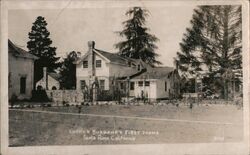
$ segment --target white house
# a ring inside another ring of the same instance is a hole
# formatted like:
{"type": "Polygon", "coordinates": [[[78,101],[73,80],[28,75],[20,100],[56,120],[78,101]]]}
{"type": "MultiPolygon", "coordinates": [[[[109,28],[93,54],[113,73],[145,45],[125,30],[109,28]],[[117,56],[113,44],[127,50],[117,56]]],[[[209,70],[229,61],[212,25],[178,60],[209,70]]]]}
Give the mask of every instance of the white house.
{"type": "Polygon", "coordinates": [[[146,97],[151,99],[155,99],[168,98],[178,96],[180,92],[179,83],[179,77],[178,73],[174,68],[168,67],[153,67],[143,62],[144,61],[129,58],[125,58],[120,56],[116,53],[111,53],[96,49],[95,48],[95,42],[92,41],[88,42],[89,49],[87,53],[76,61],[76,82],[77,89],[91,88],[95,80],[98,80],[100,90],[109,90],[112,88],[116,81],[118,81],[118,88],[126,94],[131,97],[146,97]]]}
{"type": "Polygon", "coordinates": [[[141,70],[141,64],[132,60],[133,59],[129,60],[124,58],[116,54],[111,53],[99,50],[94,48],[95,43],[93,41],[89,41],[91,42],[88,42],[89,49],[87,53],[75,62],[76,64],[76,78],[77,84],[76,82],[77,89],[84,89],[85,86],[91,87],[96,77],[98,79],[101,90],[108,90],[112,84],[112,82],[113,78],[124,77],[126,77],[134,74],[141,70]]]}
{"type": "Polygon", "coordinates": [[[8,79],[9,87],[8,85],[9,91],[9,98],[10,98],[14,95],[15,95],[20,99],[27,99],[31,98],[32,94],[32,91],[34,87],[33,80],[34,82],[34,61],[39,58],[18,47],[9,40],[8,41],[8,64],[9,70],[8,79]]]}
{"type": "Polygon", "coordinates": [[[143,98],[143,97],[151,99],[167,99],[172,98],[179,97],[180,93],[180,78],[177,72],[174,68],[170,67],[155,67],[151,68],[147,68],[147,71],[132,77],[129,81],[130,81],[129,90],[129,95],[138,98],[143,98]]]}
{"type": "Polygon", "coordinates": [[[36,84],[36,89],[52,90],[56,90],[60,89],[60,76],[56,73],[49,73],[48,74],[47,69],[45,66],[43,69],[43,76],[36,84]]]}

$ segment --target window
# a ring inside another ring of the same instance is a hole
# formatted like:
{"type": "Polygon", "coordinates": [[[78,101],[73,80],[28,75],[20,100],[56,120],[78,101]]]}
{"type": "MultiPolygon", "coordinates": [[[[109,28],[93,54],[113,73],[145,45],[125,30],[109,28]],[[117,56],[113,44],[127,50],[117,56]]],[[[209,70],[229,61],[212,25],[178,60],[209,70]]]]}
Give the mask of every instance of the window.
{"type": "Polygon", "coordinates": [[[102,64],[101,60],[96,60],[96,68],[101,68],[101,62],[102,64]]]}
{"type": "Polygon", "coordinates": [[[101,90],[105,90],[105,80],[100,80],[100,88],[101,90]]]}
{"type": "Polygon", "coordinates": [[[128,62],[128,66],[131,67],[131,62],[128,62]]]}
{"type": "Polygon", "coordinates": [[[143,86],[143,81],[139,81],[138,84],[139,87],[143,86]]]}
{"type": "Polygon", "coordinates": [[[150,86],[150,81],[145,81],[145,86],[150,86]]]}
{"type": "Polygon", "coordinates": [[[120,83],[120,89],[124,89],[124,84],[122,83],[120,83]]]}
{"type": "Polygon", "coordinates": [[[20,92],[21,94],[25,94],[26,90],[26,77],[21,77],[20,80],[20,92]]]}
{"type": "Polygon", "coordinates": [[[81,86],[81,89],[85,89],[86,84],[85,80],[81,80],[80,82],[81,86]]]}
{"type": "Polygon", "coordinates": [[[141,66],[139,64],[138,66],[138,71],[142,70],[141,69],[141,66]]]}
{"type": "Polygon", "coordinates": [[[134,90],[134,82],[130,82],[130,90],[134,90]]]}
{"type": "Polygon", "coordinates": [[[88,61],[83,61],[83,68],[88,68],[88,61]]]}
{"type": "Polygon", "coordinates": [[[167,82],[165,80],[165,91],[167,91],[167,82]]]}

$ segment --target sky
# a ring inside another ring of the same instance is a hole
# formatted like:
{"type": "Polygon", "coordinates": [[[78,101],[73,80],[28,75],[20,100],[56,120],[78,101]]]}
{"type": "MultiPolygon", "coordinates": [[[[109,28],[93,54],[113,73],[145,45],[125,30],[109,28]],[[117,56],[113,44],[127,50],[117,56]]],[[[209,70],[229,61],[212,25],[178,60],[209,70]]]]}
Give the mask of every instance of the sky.
{"type": "MultiPolygon", "coordinates": [[[[103,8],[87,8],[67,9],[59,10],[61,9],[27,10],[9,10],[8,15],[8,32],[10,40],[23,49],[27,50],[28,33],[31,31],[32,24],[38,16],[43,16],[48,23],[47,28],[50,33],[50,37],[53,42],[51,46],[57,47],[57,55],[64,58],[68,52],[75,51],[80,51],[84,55],[88,48],[87,43],[89,41],[95,41],[95,48],[110,52],[118,52],[118,49],[114,49],[114,44],[124,39],[114,32],[122,31],[123,27],[122,22],[129,18],[124,14],[129,8],[125,7],[110,8],[106,7],[103,8]]],[[[159,48],[155,51],[160,55],[157,59],[163,63],[162,66],[174,66],[173,61],[176,54],[180,49],[179,44],[182,39],[187,27],[190,27],[190,21],[192,17],[193,10],[196,6],[166,6],[162,7],[149,7],[145,8],[151,13],[147,19],[146,27],[150,28],[149,33],[154,34],[159,40],[156,44],[159,48]]]]}

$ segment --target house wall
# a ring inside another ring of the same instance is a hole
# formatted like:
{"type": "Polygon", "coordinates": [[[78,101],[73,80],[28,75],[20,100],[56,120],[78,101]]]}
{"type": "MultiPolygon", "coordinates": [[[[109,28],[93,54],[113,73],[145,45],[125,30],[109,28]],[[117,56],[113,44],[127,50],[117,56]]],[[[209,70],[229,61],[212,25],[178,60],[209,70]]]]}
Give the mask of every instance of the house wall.
{"type": "Polygon", "coordinates": [[[87,76],[77,76],[76,79],[76,89],[79,90],[81,89],[81,80],[84,80],[85,81],[87,86],[89,85],[89,77],[87,76]]]}
{"type": "MultiPolygon", "coordinates": [[[[108,77],[109,75],[109,68],[107,64],[103,58],[95,54],[95,58],[96,56],[95,60],[102,60],[102,64],[101,68],[97,68],[94,66],[95,71],[95,75],[97,76],[101,76],[108,77]]],[[[89,77],[89,68],[83,68],[83,61],[88,60],[88,57],[86,57],[82,62],[76,65],[76,76],[79,77],[89,77]]],[[[90,67],[89,65],[88,67],[90,67]]]]}
{"type": "Polygon", "coordinates": [[[171,85],[171,83],[169,79],[158,79],[156,82],[156,92],[157,98],[169,98],[169,92],[171,85]],[[165,81],[167,85],[166,90],[165,89],[165,81]]]}
{"type": "Polygon", "coordinates": [[[180,95],[180,77],[178,73],[176,71],[170,78],[170,85],[171,83],[170,92],[170,96],[176,98],[174,97],[179,97],[180,95]]]}
{"type": "MultiPolygon", "coordinates": [[[[91,82],[92,83],[91,81],[90,83],[90,78],[86,76],[82,76],[84,77],[77,77],[77,90],[80,90],[81,88],[81,80],[84,80],[86,84],[86,86],[90,87],[89,86],[91,82]]],[[[97,77],[97,79],[98,81],[103,80],[105,80],[105,87],[104,85],[105,89],[103,90],[109,90],[110,86],[110,78],[108,77],[102,76],[101,76],[97,77]]]]}
{"type": "MultiPolygon", "coordinates": [[[[60,85],[59,81],[56,80],[49,75],[48,76],[48,90],[52,90],[52,87],[55,86],[57,90],[60,89],[60,85]]],[[[39,85],[42,86],[45,90],[46,88],[46,78],[44,77],[36,83],[36,89],[39,85]]]]}
{"type": "Polygon", "coordinates": [[[145,84],[144,82],[143,86],[139,86],[139,81],[144,81],[142,80],[130,80],[134,82],[135,82],[134,96],[137,98],[139,97],[139,98],[143,97],[141,95],[143,90],[144,94],[144,97],[147,93],[148,98],[152,99],[156,99],[157,95],[156,97],[157,92],[156,89],[156,81],[154,80],[150,80],[150,86],[145,86],[145,84]]]}
{"type": "MultiPolygon", "coordinates": [[[[95,58],[94,60],[101,60],[102,62],[102,64],[100,68],[96,68],[94,64],[95,75],[98,79],[99,80],[105,80],[105,90],[108,90],[109,88],[109,69],[110,71],[108,64],[107,65],[106,60],[98,55],[94,54],[95,58]]],[[[80,81],[83,80],[85,80],[87,86],[89,86],[91,77],[90,76],[89,69],[90,69],[88,65],[88,68],[83,68],[83,61],[88,60],[88,55],[82,62],[76,65],[76,75],[77,83],[76,83],[78,91],[80,88],[81,90],[81,85],[80,81]]]]}
{"type": "MultiPolygon", "coordinates": [[[[111,81],[112,77],[120,77],[124,75],[124,73],[129,73],[135,70],[137,70],[137,68],[135,66],[134,68],[117,64],[109,63],[102,57],[96,54],[94,54],[94,60],[102,60],[102,67],[100,68],[96,68],[94,65],[95,75],[98,79],[99,80],[105,80],[105,90],[109,90],[109,89],[111,86],[111,81]]],[[[82,62],[76,65],[76,69],[77,85],[77,89],[81,89],[80,81],[83,80],[85,80],[87,86],[89,86],[90,80],[90,76],[89,67],[91,66],[88,66],[88,68],[83,68],[83,61],[89,60],[88,59],[88,55],[82,62]]]]}
{"type": "Polygon", "coordinates": [[[175,98],[180,96],[180,78],[177,72],[173,72],[170,76],[171,77],[167,77],[163,79],[158,79],[157,84],[157,98],[175,98]],[[167,82],[167,91],[165,91],[165,82],[167,82]]]}
{"type": "Polygon", "coordinates": [[[180,86],[180,80],[179,76],[175,73],[176,74],[172,74],[168,79],[168,77],[161,79],[150,79],[145,81],[150,81],[150,86],[144,86],[145,84],[144,82],[143,86],[139,87],[138,83],[140,82],[138,81],[144,81],[144,79],[134,79],[130,81],[136,82],[135,83],[135,87],[134,91],[130,91],[130,96],[141,97],[141,91],[145,92],[143,93],[145,94],[143,95],[148,94],[148,98],[153,99],[171,98],[175,97],[179,97],[180,93],[180,89],[179,84],[180,86]],[[166,91],[165,89],[165,81],[167,84],[166,91]]]}
{"type": "Polygon", "coordinates": [[[18,57],[13,56],[10,52],[9,55],[9,78],[9,98],[14,94],[18,96],[19,99],[22,99],[27,98],[27,99],[31,98],[33,87],[33,83],[34,65],[34,60],[32,59],[30,59],[18,57]],[[26,77],[26,89],[25,94],[20,94],[20,78],[22,77],[26,77]]]}
{"type": "Polygon", "coordinates": [[[51,90],[52,90],[52,87],[55,86],[57,90],[60,89],[60,85],[59,81],[56,80],[50,76],[48,76],[48,89],[51,90]]]}
{"type": "Polygon", "coordinates": [[[103,59],[97,55],[96,56],[96,60],[102,60],[102,64],[101,68],[96,68],[95,66],[95,76],[100,77],[100,76],[109,77],[109,68],[107,64],[104,59],[103,59]]]}

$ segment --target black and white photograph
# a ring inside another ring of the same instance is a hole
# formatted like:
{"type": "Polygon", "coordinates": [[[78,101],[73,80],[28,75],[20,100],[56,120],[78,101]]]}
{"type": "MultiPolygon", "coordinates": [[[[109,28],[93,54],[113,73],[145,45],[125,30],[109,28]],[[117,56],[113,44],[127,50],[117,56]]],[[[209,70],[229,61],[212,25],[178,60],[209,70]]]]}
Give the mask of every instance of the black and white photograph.
{"type": "MultiPolygon", "coordinates": [[[[6,134],[6,150],[28,148],[35,152],[37,147],[42,155],[42,149],[47,147],[58,148],[79,146],[88,147],[124,147],[143,146],[149,149],[159,145],[176,145],[174,152],[178,150],[178,145],[186,146],[188,151],[193,150],[197,151],[201,154],[206,154],[202,148],[192,149],[197,144],[206,144],[216,146],[223,145],[216,154],[220,154],[234,149],[229,144],[241,144],[235,148],[236,153],[249,154],[248,150],[249,128],[248,78],[249,62],[248,58],[249,48],[248,42],[249,34],[248,15],[248,1],[241,1],[229,3],[215,3],[191,1],[170,2],[166,1],[139,1],[135,3],[99,1],[68,1],[61,3],[56,0],[51,8],[48,0],[45,6],[33,3],[25,8],[28,3],[22,2],[15,6],[15,1],[1,6],[12,8],[1,14],[6,17],[2,25],[7,25],[1,29],[5,34],[1,43],[1,50],[4,46],[7,51],[1,51],[1,55],[5,55],[1,62],[1,91],[2,98],[1,103],[1,119],[7,118],[5,122],[8,127],[1,131],[3,140],[3,130],[6,134]]],[[[113,152],[105,150],[103,154],[141,154],[138,152],[113,152]]],[[[102,149],[94,153],[81,152],[82,155],[102,154],[102,149]]],[[[166,154],[163,152],[151,150],[151,154],[166,154]]]]}

